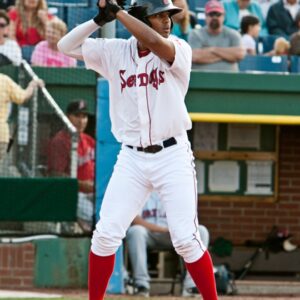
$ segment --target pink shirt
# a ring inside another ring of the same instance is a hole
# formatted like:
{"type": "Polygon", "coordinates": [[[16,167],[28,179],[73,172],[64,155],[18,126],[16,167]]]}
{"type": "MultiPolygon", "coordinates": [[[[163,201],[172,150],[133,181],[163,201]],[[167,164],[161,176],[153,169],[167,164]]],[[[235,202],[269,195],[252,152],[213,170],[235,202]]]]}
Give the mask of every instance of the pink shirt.
{"type": "Polygon", "coordinates": [[[41,66],[56,67],[75,67],[77,63],[76,59],[69,57],[58,51],[53,50],[49,48],[48,43],[47,41],[40,41],[36,46],[32,54],[31,61],[33,65],[41,66]]]}

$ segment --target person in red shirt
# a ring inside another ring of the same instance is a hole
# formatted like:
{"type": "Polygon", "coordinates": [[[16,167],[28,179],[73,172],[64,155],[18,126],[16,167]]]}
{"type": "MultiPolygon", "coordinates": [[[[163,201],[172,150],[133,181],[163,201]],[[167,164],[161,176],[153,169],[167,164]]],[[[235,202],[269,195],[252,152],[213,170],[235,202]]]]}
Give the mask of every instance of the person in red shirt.
{"type": "MultiPolygon", "coordinates": [[[[87,105],[84,100],[75,100],[68,105],[67,110],[67,116],[77,130],[79,135],[77,153],[78,158],[77,175],[79,190],[77,212],[78,222],[84,232],[91,232],[94,218],[94,189],[95,167],[95,140],[90,136],[84,133],[88,122],[88,114],[87,105]]],[[[51,176],[70,176],[71,141],[70,133],[66,129],[62,129],[50,140],[48,151],[48,174],[51,176]]]]}
{"type": "Polygon", "coordinates": [[[39,42],[45,39],[45,29],[48,21],[54,17],[48,13],[48,9],[46,0],[17,0],[14,8],[9,10],[8,14],[11,20],[9,30],[9,38],[16,40],[21,47],[26,46],[34,46],[39,42]]]}

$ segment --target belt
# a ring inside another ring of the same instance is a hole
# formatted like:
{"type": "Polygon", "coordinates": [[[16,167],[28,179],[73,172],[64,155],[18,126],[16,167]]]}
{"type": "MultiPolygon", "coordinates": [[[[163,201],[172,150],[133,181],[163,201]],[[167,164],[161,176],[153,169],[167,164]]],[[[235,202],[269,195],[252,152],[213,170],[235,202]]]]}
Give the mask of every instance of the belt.
{"type": "Polygon", "coordinates": [[[174,137],[172,137],[168,139],[163,141],[162,144],[162,145],[157,144],[155,145],[151,145],[144,148],[145,147],[136,147],[129,145],[125,145],[128,147],[132,149],[136,149],[138,151],[148,153],[156,153],[160,151],[164,148],[166,148],[174,145],[178,143],[174,137]]]}

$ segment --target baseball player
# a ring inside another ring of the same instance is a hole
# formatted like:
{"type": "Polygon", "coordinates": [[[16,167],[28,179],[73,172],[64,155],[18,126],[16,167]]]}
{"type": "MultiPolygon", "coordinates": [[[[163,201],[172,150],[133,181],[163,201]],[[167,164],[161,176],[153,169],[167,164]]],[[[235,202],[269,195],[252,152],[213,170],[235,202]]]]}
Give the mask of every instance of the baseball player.
{"type": "Polygon", "coordinates": [[[171,0],[139,0],[126,11],[113,0],[99,0],[99,14],[91,20],[81,24],[75,28],[59,41],[58,49],[67,55],[84,61],[87,68],[92,69],[108,79],[110,88],[110,116],[112,123],[112,132],[122,146],[102,203],[99,221],[93,234],[89,262],[89,300],[103,300],[110,276],[113,271],[115,252],[121,244],[127,229],[143,207],[150,192],[155,189],[159,194],[165,208],[172,242],[178,254],[182,256],[191,275],[204,300],[216,300],[217,296],[211,258],[199,236],[197,213],[197,188],[194,166],[194,159],[186,131],[192,127],[184,101],[189,83],[192,53],[190,46],[184,41],[170,34],[172,23],[171,16],[182,10],[172,4],[171,0]],[[106,23],[118,19],[133,36],[129,40],[118,39],[88,38],[91,34],[106,23]]]}

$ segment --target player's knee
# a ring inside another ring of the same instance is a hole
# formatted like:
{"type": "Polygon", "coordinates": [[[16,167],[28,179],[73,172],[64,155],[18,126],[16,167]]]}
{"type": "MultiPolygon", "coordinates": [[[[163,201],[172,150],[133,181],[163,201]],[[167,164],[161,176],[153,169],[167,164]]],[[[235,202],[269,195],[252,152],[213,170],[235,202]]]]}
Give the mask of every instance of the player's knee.
{"type": "Polygon", "coordinates": [[[180,241],[173,245],[178,255],[182,256],[184,260],[185,261],[190,263],[195,261],[199,259],[203,254],[206,250],[206,248],[200,240],[192,239],[194,240],[186,241],[180,241]]]}
{"type": "Polygon", "coordinates": [[[108,256],[114,254],[122,243],[122,238],[117,238],[111,235],[101,232],[101,233],[95,230],[93,234],[93,235],[91,243],[91,249],[96,255],[103,256],[108,256]]]}

